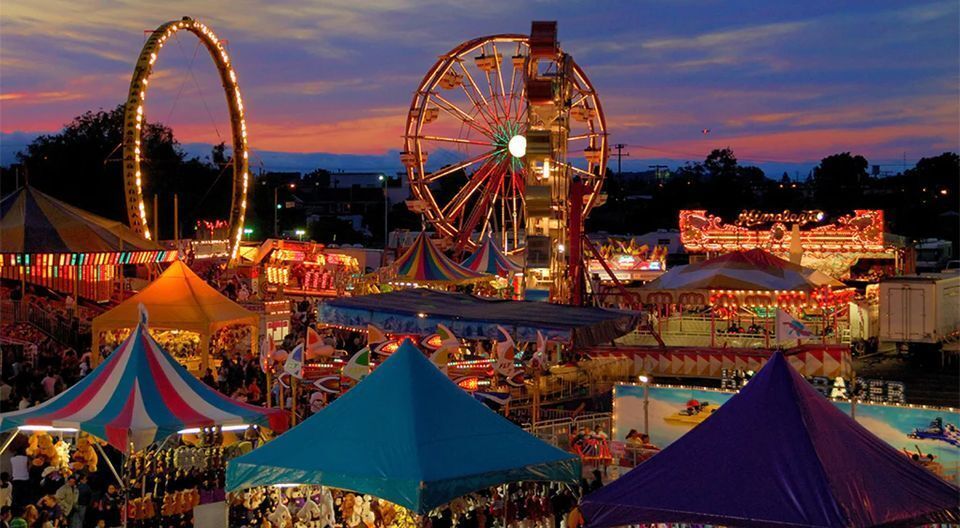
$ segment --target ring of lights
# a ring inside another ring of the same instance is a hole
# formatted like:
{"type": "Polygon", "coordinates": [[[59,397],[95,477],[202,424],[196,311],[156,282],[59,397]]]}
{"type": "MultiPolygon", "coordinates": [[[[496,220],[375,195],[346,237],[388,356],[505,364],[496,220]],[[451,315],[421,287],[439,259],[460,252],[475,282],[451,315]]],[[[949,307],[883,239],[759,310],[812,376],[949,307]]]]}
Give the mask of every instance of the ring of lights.
{"type": "Polygon", "coordinates": [[[208,50],[217,68],[226,96],[229,111],[233,149],[233,182],[229,223],[231,261],[236,259],[242,236],[249,176],[247,132],[244,117],[244,109],[235,71],[221,40],[205,24],[185,16],[182,20],[168,22],[158,27],[148,38],[141,51],[133,74],[124,112],[123,149],[123,170],[127,212],[131,228],[148,239],[152,238],[148,225],[142,187],[142,182],[145,176],[141,164],[141,146],[145,98],[154,63],[165,42],[178,31],[184,30],[195,34],[208,50]]]}
{"type": "MultiPolygon", "coordinates": [[[[508,254],[523,250],[525,225],[525,161],[514,154],[524,150],[516,140],[525,139],[526,123],[526,98],[523,72],[529,52],[529,35],[502,34],[471,39],[442,55],[425,75],[413,97],[406,121],[402,156],[414,201],[407,204],[432,223],[440,235],[462,249],[474,250],[488,228],[508,254]],[[464,159],[431,172],[426,169],[430,149],[458,149],[464,159]],[[434,183],[461,170],[467,171],[467,183],[451,198],[441,199],[434,183]]],[[[584,178],[590,190],[584,205],[584,217],[595,206],[603,184],[608,156],[605,118],[598,94],[581,68],[571,60],[573,94],[568,111],[568,119],[576,122],[579,129],[569,134],[567,151],[584,156],[586,170],[571,166],[571,171],[584,178]]]]}

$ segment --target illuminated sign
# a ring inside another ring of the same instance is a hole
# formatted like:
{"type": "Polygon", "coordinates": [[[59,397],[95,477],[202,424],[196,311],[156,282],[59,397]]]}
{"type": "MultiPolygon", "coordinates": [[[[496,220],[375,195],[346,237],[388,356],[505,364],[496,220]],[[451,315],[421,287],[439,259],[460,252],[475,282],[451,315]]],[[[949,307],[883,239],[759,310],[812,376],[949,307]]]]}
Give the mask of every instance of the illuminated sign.
{"type": "Polygon", "coordinates": [[[740,213],[737,222],[738,225],[746,227],[753,227],[778,223],[802,226],[811,223],[823,222],[825,216],[824,212],[819,210],[792,212],[789,209],[779,213],[768,213],[755,210],[745,210],[740,213]]]}
{"type": "MultiPolygon", "coordinates": [[[[704,210],[681,210],[679,224],[681,241],[687,251],[692,253],[740,251],[760,248],[778,255],[788,254],[793,240],[792,225],[818,221],[819,210],[793,214],[788,211],[773,214],[746,212],[737,223],[725,223],[720,217],[709,214],[704,210]],[[746,223],[755,222],[759,225],[765,222],[773,222],[769,228],[750,228],[740,224],[741,220],[746,223]]],[[[854,214],[841,216],[828,224],[799,230],[800,245],[805,254],[868,253],[890,253],[884,242],[884,216],[882,210],[855,210],[854,214]]]]}

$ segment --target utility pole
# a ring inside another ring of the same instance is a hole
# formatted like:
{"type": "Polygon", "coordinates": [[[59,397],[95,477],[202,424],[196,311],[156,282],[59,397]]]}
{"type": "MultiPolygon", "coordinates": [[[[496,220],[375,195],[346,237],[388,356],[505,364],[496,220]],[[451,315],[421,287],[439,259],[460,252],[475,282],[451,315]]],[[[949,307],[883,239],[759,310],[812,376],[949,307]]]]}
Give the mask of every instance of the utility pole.
{"type": "Polygon", "coordinates": [[[661,178],[661,169],[666,169],[669,167],[665,165],[656,164],[654,165],[649,165],[647,167],[655,170],[656,179],[658,184],[662,183],[661,178]]]}
{"type": "Polygon", "coordinates": [[[613,148],[617,150],[617,164],[618,162],[617,174],[618,178],[621,174],[622,170],[622,157],[624,156],[628,157],[631,155],[628,153],[622,153],[623,149],[627,148],[627,144],[621,144],[617,143],[619,144],[615,144],[613,148]]]}

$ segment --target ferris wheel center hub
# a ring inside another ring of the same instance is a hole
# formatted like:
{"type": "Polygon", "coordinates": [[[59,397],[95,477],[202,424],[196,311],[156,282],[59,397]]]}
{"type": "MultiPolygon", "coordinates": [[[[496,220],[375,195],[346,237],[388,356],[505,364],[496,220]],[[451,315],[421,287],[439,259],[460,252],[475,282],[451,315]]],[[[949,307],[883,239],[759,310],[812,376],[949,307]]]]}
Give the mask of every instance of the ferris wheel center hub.
{"type": "Polygon", "coordinates": [[[518,134],[513,136],[508,143],[508,149],[511,155],[517,158],[523,158],[526,153],[526,148],[527,144],[526,137],[518,134]]]}

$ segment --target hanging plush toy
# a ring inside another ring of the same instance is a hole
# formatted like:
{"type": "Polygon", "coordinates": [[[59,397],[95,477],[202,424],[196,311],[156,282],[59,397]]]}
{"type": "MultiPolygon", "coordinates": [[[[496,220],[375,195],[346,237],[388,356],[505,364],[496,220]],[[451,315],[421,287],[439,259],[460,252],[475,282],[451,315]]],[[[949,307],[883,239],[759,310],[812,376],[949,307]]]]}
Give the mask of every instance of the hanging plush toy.
{"type": "Polygon", "coordinates": [[[268,519],[275,528],[292,528],[292,517],[290,512],[286,505],[281,501],[277,500],[274,511],[269,514],[268,519]]]}
{"type": "Polygon", "coordinates": [[[78,437],[76,449],[73,455],[71,467],[74,471],[87,471],[93,473],[97,472],[99,458],[89,436],[84,434],[78,437]]]}
{"type": "Polygon", "coordinates": [[[329,488],[323,487],[321,491],[321,495],[319,503],[321,508],[321,517],[319,520],[321,528],[333,527],[335,523],[335,509],[333,496],[329,488]]]}

